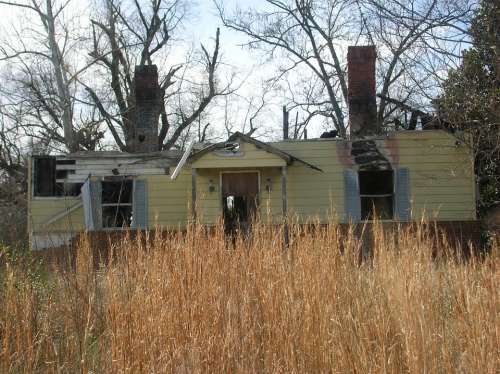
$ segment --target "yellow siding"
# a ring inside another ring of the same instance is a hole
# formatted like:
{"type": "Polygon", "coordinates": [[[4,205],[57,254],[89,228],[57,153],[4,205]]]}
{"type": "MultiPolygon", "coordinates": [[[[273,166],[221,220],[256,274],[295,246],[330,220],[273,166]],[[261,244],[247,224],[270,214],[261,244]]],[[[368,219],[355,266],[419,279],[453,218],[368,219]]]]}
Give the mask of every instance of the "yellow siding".
{"type": "Polygon", "coordinates": [[[295,215],[299,222],[305,222],[309,220],[319,218],[322,223],[332,220],[343,220],[344,208],[343,173],[344,168],[337,156],[336,141],[310,141],[294,142],[288,141],[274,144],[278,148],[314,165],[322,169],[322,173],[297,162],[288,167],[287,183],[288,209],[291,215],[295,215]]]}
{"type": "Polygon", "coordinates": [[[416,221],[423,217],[441,220],[476,220],[475,205],[475,183],[472,159],[466,147],[462,145],[457,146],[455,137],[442,131],[428,131],[396,134],[397,142],[399,146],[399,160],[401,167],[406,167],[410,169],[411,197],[413,217],[416,221]]]}
{"type": "Polygon", "coordinates": [[[281,158],[273,154],[257,148],[255,145],[247,143],[240,143],[240,150],[243,154],[240,156],[220,156],[213,153],[207,153],[192,163],[192,167],[197,168],[242,168],[253,167],[251,168],[260,167],[277,167],[285,165],[285,161],[281,158]]]}
{"type": "Polygon", "coordinates": [[[49,225],[46,225],[47,222],[57,215],[65,211],[69,210],[72,206],[80,201],[80,198],[76,197],[70,197],[48,198],[31,198],[30,203],[30,209],[29,222],[31,230],[35,233],[44,232],[74,232],[84,230],[84,221],[83,208],[80,207],[60,219],[49,225]]]}
{"type": "Polygon", "coordinates": [[[179,175],[176,180],[171,180],[170,175],[151,175],[139,177],[147,182],[148,212],[148,222],[150,227],[160,226],[170,228],[185,227],[190,214],[191,180],[191,173],[189,169],[185,168],[179,175]]]}
{"type": "MultiPolygon", "coordinates": [[[[376,141],[378,149],[397,167],[410,169],[410,189],[413,217],[416,221],[424,217],[443,220],[472,220],[476,218],[475,207],[474,177],[472,159],[464,145],[457,146],[455,137],[442,131],[409,131],[396,133],[376,141]]],[[[289,168],[288,188],[290,209],[302,215],[320,213],[321,221],[327,221],[326,212],[331,207],[340,220],[344,220],[344,196],[343,169],[357,167],[343,163],[339,155],[349,142],[326,140],[296,141],[274,143],[276,147],[292,154],[323,169],[326,174],[321,174],[296,164],[289,168]]]]}
{"type": "MultiPolygon", "coordinates": [[[[418,220],[424,216],[441,220],[475,220],[475,189],[472,159],[463,145],[456,145],[456,140],[453,136],[441,131],[420,132],[399,132],[376,141],[379,150],[397,167],[409,168],[410,174],[410,191],[413,219],[418,220]]],[[[287,187],[289,212],[297,215],[299,221],[303,222],[318,216],[321,222],[326,222],[333,218],[345,222],[343,171],[349,168],[355,168],[345,156],[349,148],[349,142],[337,140],[280,141],[272,145],[322,169],[324,174],[297,162],[288,166],[287,187]]],[[[260,211],[263,221],[276,221],[280,220],[282,206],[281,193],[281,168],[285,163],[281,158],[257,148],[253,145],[243,143],[241,146],[244,156],[231,158],[207,154],[192,164],[197,170],[197,215],[205,224],[214,224],[221,216],[220,171],[225,170],[258,170],[260,174],[260,211]],[[209,191],[210,179],[215,191],[209,191]],[[266,188],[267,184],[272,189],[269,193],[266,188]]],[[[184,227],[190,217],[191,209],[191,167],[188,163],[176,180],[172,181],[168,175],[144,175],[139,178],[147,181],[149,227],[159,226],[173,228],[184,227]]],[[[30,232],[61,232],[84,230],[83,211],[82,207],[47,227],[45,223],[59,213],[69,208],[79,201],[78,197],[60,198],[29,198],[30,210],[29,218],[30,232]]]]}
{"type": "Polygon", "coordinates": [[[206,170],[198,170],[196,185],[197,197],[197,218],[204,223],[211,225],[215,223],[221,214],[221,205],[220,201],[221,197],[219,178],[219,171],[214,169],[206,170]],[[209,192],[210,179],[215,189],[213,192],[209,192]]]}

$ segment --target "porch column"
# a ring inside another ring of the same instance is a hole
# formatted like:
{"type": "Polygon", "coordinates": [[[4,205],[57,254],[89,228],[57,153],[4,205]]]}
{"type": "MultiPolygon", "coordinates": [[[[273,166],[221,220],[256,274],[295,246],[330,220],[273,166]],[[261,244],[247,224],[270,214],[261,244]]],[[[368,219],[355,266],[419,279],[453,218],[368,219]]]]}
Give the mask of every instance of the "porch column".
{"type": "Polygon", "coordinates": [[[192,168],[192,207],[191,205],[192,211],[192,218],[195,223],[196,220],[196,201],[197,193],[196,188],[197,174],[197,170],[196,168],[192,168]]]}
{"type": "Polygon", "coordinates": [[[282,202],[282,214],[284,234],[284,245],[287,249],[289,242],[289,230],[287,220],[287,184],[287,165],[281,167],[281,180],[282,202]]]}

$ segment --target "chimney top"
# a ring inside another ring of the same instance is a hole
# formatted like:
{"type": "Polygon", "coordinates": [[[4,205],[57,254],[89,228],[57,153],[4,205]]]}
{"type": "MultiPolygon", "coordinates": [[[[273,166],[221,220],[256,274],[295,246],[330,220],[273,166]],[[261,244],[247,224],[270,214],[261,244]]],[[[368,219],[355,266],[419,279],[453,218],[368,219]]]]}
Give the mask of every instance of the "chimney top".
{"type": "Polygon", "coordinates": [[[370,45],[366,46],[348,46],[348,60],[351,59],[375,59],[376,57],[376,47],[373,45],[370,45]]]}
{"type": "Polygon", "coordinates": [[[158,81],[158,70],[156,65],[142,65],[135,67],[134,81],[135,89],[135,117],[133,141],[133,151],[139,153],[153,152],[159,150],[158,124],[160,112],[160,87],[158,81]]]}
{"type": "Polygon", "coordinates": [[[361,136],[374,134],[378,133],[376,113],[376,87],[375,72],[376,50],[374,45],[368,46],[349,46],[347,55],[348,67],[348,93],[349,119],[351,136],[361,136]]]}

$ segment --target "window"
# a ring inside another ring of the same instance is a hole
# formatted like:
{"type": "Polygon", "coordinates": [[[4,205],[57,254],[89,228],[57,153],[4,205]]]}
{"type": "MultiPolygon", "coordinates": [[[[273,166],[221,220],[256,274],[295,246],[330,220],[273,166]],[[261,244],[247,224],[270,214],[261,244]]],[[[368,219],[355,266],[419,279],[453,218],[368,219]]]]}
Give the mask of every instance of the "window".
{"type": "Polygon", "coordinates": [[[75,173],[75,160],[65,160],[67,159],[58,160],[53,156],[37,156],[33,158],[33,196],[40,197],[78,196],[80,194],[82,183],[68,182],[67,179],[69,175],[75,173]]]}
{"type": "Polygon", "coordinates": [[[394,197],[393,170],[389,170],[385,171],[359,171],[359,182],[361,205],[361,220],[371,220],[375,218],[386,220],[393,219],[394,213],[394,197]]]}
{"type": "Polygon", "coordinates": [[[33,157],[33,195],[43,197],[55,196],[56,186],[56,158],[51,156],[44,157],[33,157]]]}
{"type": "Polygon", "coordinates": [[[132,222],[132,209],[133,181],[131,180],[123,179],[119,181],[102,181],[102,226],[105,228],[113,228],[130,227],[132,222]]]}

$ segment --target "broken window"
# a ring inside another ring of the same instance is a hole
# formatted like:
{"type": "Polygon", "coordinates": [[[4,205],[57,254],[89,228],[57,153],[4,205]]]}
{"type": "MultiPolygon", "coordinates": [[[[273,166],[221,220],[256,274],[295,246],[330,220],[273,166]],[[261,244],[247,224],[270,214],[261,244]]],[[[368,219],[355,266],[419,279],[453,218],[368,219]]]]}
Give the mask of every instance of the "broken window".
{"type": "Polygon", "coordinates": [[[130,227],[132,222],[132,204],[133,184],[132,180],[123,179],[120,181],[102,181],[102,226],[105,228],[113,228],[130,227]]]}
{"type": "Polygon", "coordinates": [[[55,157],[51,156],[46,156],[42,157],[33,157],[33,195],[43,197],[54,196],[56,189],[56,161],[55,157]]]}
{"type": "Polygon", "coordinates": [[[361,219],[366,220],[378,219],[387,220],[393,219],[394,192],[393,175],[393,170],[385,170],[383,171],[359,171],[359,182],[361,205],[361,219]]]}
{"type": "Polygon", "coordinates": [[[75,173],[75,160],[58,160],[53,156],[37,156],[33,158],[33,196],[40,197],[76,196],[80,195],[82,183],[67,181],[68,176],[75,173]]]}

